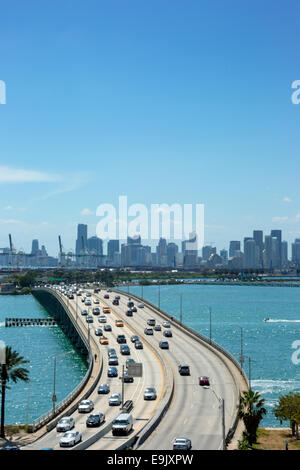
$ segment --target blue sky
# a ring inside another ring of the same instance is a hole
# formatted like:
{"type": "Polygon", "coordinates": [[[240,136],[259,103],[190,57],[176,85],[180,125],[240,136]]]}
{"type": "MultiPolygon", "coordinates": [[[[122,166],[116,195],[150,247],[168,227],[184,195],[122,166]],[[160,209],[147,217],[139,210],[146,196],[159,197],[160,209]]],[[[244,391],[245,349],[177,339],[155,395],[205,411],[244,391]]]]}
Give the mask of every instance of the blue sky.
{"type": "Polygon", "coordinates": [[[129,204],[140,203],[150,207],[153,203],[205,204],[205,243],[214,242],[220,250],[232,239],[242,239],[256,229],[269,230],[283,228],[283,238],[289,241],[300,236],[299,173],[300,168],[299,149],[300,106],[291,103],[292,82],[300,78],[300,60],[298,51],[300,6],[298,1],[262,1],[136,0],[71,0],[0,0],[0,79],[6,82],[6,104],[0,107],[0,246],[7,246],[10,232],[17,248],[30,249],[32,238],[37,238],[56,256],[58,249],[57,235],[61,234],[65,249],[75,248],[76,223],[88,223],[90,235],[94,235],[97,221],[96,208],[103,203],[118,204],[118,195],[127,195],[129,204]]]}

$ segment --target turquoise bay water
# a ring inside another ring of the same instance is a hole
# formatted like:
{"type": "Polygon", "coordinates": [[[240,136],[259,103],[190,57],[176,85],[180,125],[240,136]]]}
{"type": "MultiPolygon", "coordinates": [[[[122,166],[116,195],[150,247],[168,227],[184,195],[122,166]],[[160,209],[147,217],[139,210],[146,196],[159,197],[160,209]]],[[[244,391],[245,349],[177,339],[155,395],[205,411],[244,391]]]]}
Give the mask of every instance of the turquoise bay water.
{"type": "MultiPolygon", "coordinates": [[[[248,357],[251,357],[251,378],[252,388],[262,394],[265,399],[268,412],[261,425],[268,427],[279,427],[280,423],[274,416],[272,410],[279,396],[290,391],[300,391],[300,364],[296,365],[292,361],[292,355],[294,351],[291,344],[296,340],[300,340],[300,288],[276,287],[197,285],[163,286],[143,286],[143,293],[144,299],[158,305],[160,288],[160,308],[177,318],[180,316],[180,294],[182,294],[182,304],[183,322],[200,333],[209,336],[209,306],[212,312],[212,339],[225,348],[239,360],[241,348],[241,327],[243,335],[243,350],[245,357],[244,368],[248,376],[248,357]],[[270,322],[263,322],[266,317],[270,317],[270,322]]],[[[131,286],[129,291],[141,296],[142,290],[141,286],[131,286]]],[[[287,427],[287,422],[282,424],[287,427]]]]}
{"type": "Polygon", "coordinates": [[[4,323],[5,317],[26,317],[41,318],[50,316],[33,296],[0,296],[0,339],[13,348],[22,356],[31,362],[24,366],[29,370],[30,384],[23,382],[14,383],[9,382],[10,389],[6,394],[5,422],[9,424],[26,422],[28,405],[29,401],[29,424],[52,408],[52,400],[54,377],[54,356],[56,356],[56,387],[57,403],[64,399],[77,385],[85,375],[88,365],[59,327],[25,327],[5,328],[4,323]],[[64,354],[73,350],[73,354],[64,354]]]}

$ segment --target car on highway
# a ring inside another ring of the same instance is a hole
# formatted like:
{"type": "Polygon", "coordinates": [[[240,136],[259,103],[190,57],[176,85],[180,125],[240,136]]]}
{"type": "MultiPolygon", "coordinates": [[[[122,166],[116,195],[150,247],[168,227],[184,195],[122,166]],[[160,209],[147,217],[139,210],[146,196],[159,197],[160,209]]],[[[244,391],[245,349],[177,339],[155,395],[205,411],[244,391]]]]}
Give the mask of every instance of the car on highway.
{"type": "Polygon", "coordinates": [[[132,307],[131,308],[132,313],[133,312],[137,312],[137,308],[134,306],[132,307]]]}
{"type": "Polygon", "coordinates": [[[65,432],[70,430],[74,428],[75,424],[75,421],[73,417],[67,416],[60,419],[57,424],[56,427],[57,432],[65,432]]]}
{"type": "Polygon", "coordinates": [[[93,316],[89,315],[87,315],[86,318],[86,322],[89,323],[93,323],[94,319],[93,321],[93,316]]]}
{"type": "Polygon", "coordinates": [[[156,322],[157,321],[153,318],[151,318],[147,320],[147,324],[150,326],[155,326],[156,322]]]}
{"type": "Polygon", "coordinates": [[[82,400],[79,404],[78,408],[78,412],[81,413],[91,412],[94,408],[94,405],[92,401],[90,400],[82,400]]]}
{"type": "Polygon", "coordinates": [[[138,306],[140,308],[144,308],[144,303],[139,303],[138,306]]]}
{"type": "Polygon", "coordinates": [[[91,293],[89,292],[87,292],[86,295],[86,297],[91,297],[91,293]]]}
{"type": "Polygon", "coordinates": [[[118,327],[123,327],[124,325],[123,321],[119,319],[118,318],[115,322],[115,325],[118,327]]]}
{"type": "Polygon", "coordinates": [[[129,412],[133,407],[133,401],[131,400],[126,400],[121,409],[122,411],[129,412]]]}
{"type": "Polygon", "coordinates": [[[109,406],[119,406],[121,403],[121,397],[120,393],[114,393],[110,396],[109,401],[109,406]]]}
{"type": "Polygon", "coordinates": [[[120,295],[116,295],[115,298],[115,300],[120,300],[120,295]]]}
{"type": "Polygon", "coordinates": [[[166,321],[164,322],[163,323],[163,327],[166,328],[171,328],[171,324],[167,321],[166,321]]]}
{"type": "Polygon", "coordinates": [[[82,441],[82,435],[80,431],[73,430],[69,430],[71,431],[68,431],[60,438],[59,443],[60,447],[72,447],[76,445],[78,443],[82,441]]]}
{"type": "Polygon", "coordinates": [[[130,355],[130,349],[128,345],[126,344],[121,344],[120,347],[120,353],[123,355],[130,355]]]}
{"type": "Polygon", "coordinates": [[[102,345],[108,345],[109,343],[109,341],[107,337],[103,336],[101,338],[100,336],[99,343],[102,345]]]}
{"type": "Polygon", "coordinates": [[[127,307],[132,308],[134,306],[134,302],[133,301],[129,301],[127,304],[127,307]]]}
{"type": "Polygon", "coordinates": [[[111,366],[115,366],[119,364],[118,359],[119,358],[115,355],[116,356],[110,356],[108,360],[108,364],[111,366]]]}
{"type": "Polygon", "coordinates": [[[116,354],[116,350],[113,348],[109,348],[108,351],[108,357],[113,356],[117,355],[116,354]]]}
{"type": "Polygon", "coordinates": [[[101,384],[98,388],[97,392],[99,393],[97,394],[108,394],[110,392],[110,388],[108,384],[101,384]]]}
{"type": "Polygon", "coordinates": [[[123,381],[125,383],[132,383],[134,382],[134,378],[128,374],[128,372],[126,372],[125,374],[124,372],[123,381]]]}
{"type": "Polygon", "coordinates": [[[132,310],[128,310],[125,312],[126,316],[131,317],[133,316],[133,314],[132,310]]]}
{"type": "Polygon", "coordinates": [[[105,294],[104,297],[104,299],[109,299],[109,295],[107,294],[105,294]]]}
{"type": "Polygon", "coordinates": [[[144,333],[147,335],[153,335],[153,329],[151,328],[145,328],[144,333]]]}
{"type": "Polygon", "coordinates": [[[107,321],[107,319],[105,315],[100,315],[98,318],[99,323],[106,323],[107,321]]]}
{"type": "Polygon", "coordinates": [[[129,434],[133,427],[133,418],[131,414],[127,413],[122,413],[116,418],[115,418],[112,424],[112,434],[113,436],[118,435],[127,435],[129,434]]]}
{"type": "Polygon", "coordinates": [[[118,299],[114,299],[112,303],[114,305],[119,305],[119,300],[118,299]]]}
{"type": "Polygon", "coordinates": [[[139,337],[136,335],[132,335],[131,338],[131,342],[134,343],[139,340],[139,337]]]}
{"type": "Polygon", "coordinates": [[[112,331],[112,329],[111,325],[107,324],[104,326],[104,331],[112,331]]]}
{"type": "Polygon", "coordinates": [[[88,311],[86,309],[82,309],[81,311],[81,315],[85,315],[84,316],[88,315],[88,311]]]}
{"type": "Polygon", "coordinates": [[[134,364],[135,362],[136,361],[132,358],[128,358],[126,361],[125,365],[126,367],[127,368],[129,364],[134,364]]]}
{"type": "Polygon", "coordinates": [[[98,299],[94,299],[94,304],[97,305],[100,303],[98,299]]]}
{"type": "Polygon", "coordinates": [[[139,340],[137,341],[135,341],[134,346],[135,344],[135,349],[141,349],[139,350],[143,349],[143,345],[141,341],[139,340]]]}
{"type": "Polygon", "coordinates": [[[172,337],[173,335],[172,336],[172,331],[170,330],[165,330],[163,333],[164,336],[167,337],[172,337]]]}
{"type": "Polygon", "coordinates": [[[144,396],[144,400],[155,400],[157,399],[157,395],[156,390],[154,387],[148,387],[145,389],[144,396]]]}
{"type": "Polygon", "coordinates": [[[98,336],[103,336],[103,332],[101,328],[96,328],[95,331],[95,335],[98,336]]]}
{"type": "Polygon", "coordinates": [[[89,427],[97,427],[104,423],[105,419],[105,415],[102,413],[93,413],[87,418],[86,422],[86,426],[89,427]]]}
{"type": "Polygon", "coordinates": [[[199,376],[199,385],[204,386],[209,386],[210,384],[209,377],[205,376],[201,376],[200,378],[199,376]]]}
{"type": "Polygon", "coordinates": [[[85,305],[87,306],[91,306],[91,300],[87,299],[85,301],[85,305]]]}
{"type": "Polygon", "coordinates": [[[159,347],[162,349],[169,349],[169,345],[168,341],[160,341],[159,343],[159,347]]]}
{"type": "Polygon", "coordinates": [[[161,331],[162,329],[160,324],[156,324],[154,327],[154,330],[157,331],[161,331]]]}
{"type": "Polygon", "coordinates": [[[119,334],[117,337],[117,343],[121,344],[125,344],[127,342],[126,339],[125,335],[123,334],[119,334]]]}
{"type": "Polygon", "coordinates": [[[190,375],[190,367],[188,365],[184,364],[180,364],[178,367],[179,374],[182,375],[190,375]]]}
{"type": "Polygon", "coordinates": [[[192,444],[190,439],[181,437],[182,438],[176,438],[173,443],[173,450],[189,450],[192,448],[192,444]]]}
{"type": "Polygon", "coordinates": [[[108,377],[117,377],[118,375],[118,371],[116,367],[112,366],[111,365],[108,369],[107,374],[108,377]]]}
{"type": "Polygon", "coordinates": [[[108,314],[111,313],[111,309],[108,307],[103,307],[102,311],[104,311],[102,312],[108,314]]]}
{"type": "Polygon", "coordinates": [[[95,315],[99,315],[100,313],[100,308],[98,307],[94,307],[92,311],[93,314],[95,315]]]}

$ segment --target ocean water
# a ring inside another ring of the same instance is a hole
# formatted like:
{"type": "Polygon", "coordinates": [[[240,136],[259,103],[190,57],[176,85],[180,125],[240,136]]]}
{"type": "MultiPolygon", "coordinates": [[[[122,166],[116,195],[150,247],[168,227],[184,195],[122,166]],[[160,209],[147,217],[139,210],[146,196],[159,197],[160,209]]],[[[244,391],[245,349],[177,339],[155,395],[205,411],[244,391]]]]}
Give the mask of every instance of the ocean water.
{"type": "MultiPolygon", "coordinates": [[[[300,358],[300,288],[274,287],[198,285],[163,286],[130,286],[129,291],[137,295],[142,296],[158,306],[176,318],[180,318],[180,297],[182,293],[182,316],[183,322],[200,333],[209,337],[210,324],[209,319],[209,306],[212,313],[212,339],[225,348],[239,360],[242,346],[245,358],[244,369],[249,377],[249,356],[251,360],[251,384],[253,389],[261,393],[265,399],[265,403],[268,413],[260,425],[267,427],[280,427],[280,423],[275,417],[272,411],[280,395],[293,391],[300,391],[300,364],[295,364],[292,360],[292,354],[296,351],[292,346],[295,341],[299,341],[298,349],[300,358]],[[269,322],[264,322],[264,318],[270,318],[269,322]]],[[[288,426],[288,422],[283,422],[281,426],[288,426]]]]}
{"type": "Polygon", "coordinates": [[[56,326],[10,327],[5,327],[5,317],[25,317],[40,318],[49,317],[48,313],[37,301],[33,296],[0,296],[0,339],[10,346],[26,359],[30,360],[29,364],[23,365],[29,370],[30,384],[26,382],[8,383],[10,389],[6,391],[5,424],[26,423],[28,412],[28,424],[38,417],[52,409],[52,399],[54,379],[54,356],[56,356],[56,385],[55,390],[57,397],[57,404],[73,391],[85,375],[87,368],[86,362],[60,328],[56,326]]]}

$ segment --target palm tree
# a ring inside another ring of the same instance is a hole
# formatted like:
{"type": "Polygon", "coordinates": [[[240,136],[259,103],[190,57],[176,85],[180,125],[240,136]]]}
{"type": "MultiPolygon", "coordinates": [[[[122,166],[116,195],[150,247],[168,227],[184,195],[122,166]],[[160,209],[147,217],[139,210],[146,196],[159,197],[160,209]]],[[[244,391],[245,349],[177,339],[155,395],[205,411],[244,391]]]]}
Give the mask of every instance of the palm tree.
{"type": "Polygon", "coordinates": [[[11,380],[15,383],[19,380],[25,381],[25,382],[29,381],[28,375],[29,371],[21,365],[30,362],[21,356],[9,346],[6,346],[5,353],[6,351],[6,363],[0,366],[1,376],[1,426],[0,437],[3,438],[5,437],[4,423],[5,415],[5,393],[7,388],[8,390],[7,382],[11,380]]]}
{"type": "Polygon", "coordinates": [[[243,419],[245,426],[248,439],[250,447],[256,442],[257,436],[257,431],[259,424],[263,417],[267,412],[265,408],[264,409],[265,400],[261,397],[259,393],[251,390],[244,391],[240,398],[239,407],[238,405],[239,412],[238,414],[240,419],[243,419]]]}

